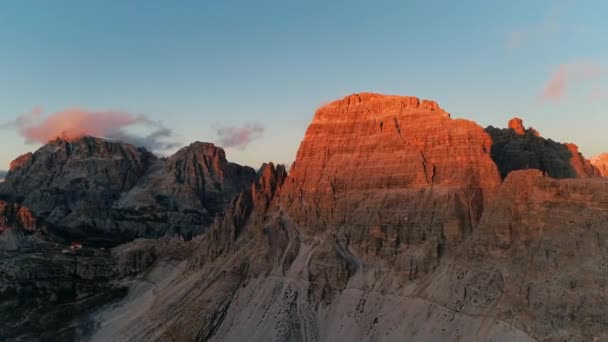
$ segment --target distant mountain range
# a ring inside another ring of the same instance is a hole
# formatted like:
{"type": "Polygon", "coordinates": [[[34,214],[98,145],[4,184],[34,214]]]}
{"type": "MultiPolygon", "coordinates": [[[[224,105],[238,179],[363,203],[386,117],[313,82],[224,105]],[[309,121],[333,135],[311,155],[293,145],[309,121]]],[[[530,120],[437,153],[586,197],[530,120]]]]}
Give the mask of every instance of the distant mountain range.
{"type": "Polygon", "coordinates": [[[167,158],[158,158],[143,148],[93,137],[69,140],[55,139],[35,152],[16,158],[0,192],[0,341],[338,341],[608,341],[608,199],[607,156],[587,160],[574,144],[564,144],[544,137],[515,117],[506,128],[482,127],[472,121],[453,118],[435,102],[414,97],[361,93],[328,103],[317,110],[288,173],[285,166],[268,163],[256,169],[228,162],[223,149],[208,143],[195,142],[167,158]]]}

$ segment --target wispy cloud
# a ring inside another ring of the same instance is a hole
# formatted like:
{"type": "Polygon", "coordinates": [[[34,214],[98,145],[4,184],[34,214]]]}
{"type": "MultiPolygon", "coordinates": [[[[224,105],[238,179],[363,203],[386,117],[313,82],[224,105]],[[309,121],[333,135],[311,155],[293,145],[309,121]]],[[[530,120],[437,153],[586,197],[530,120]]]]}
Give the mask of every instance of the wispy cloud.
{"type": "Polygon", "coordinates": [[[558,1],[553,3],[545,15],[537,22],[522,26],[511,31],[508,36],[505,43],[505,48],[508,50],[513,50],[527,45],[550,40],[558,36],[563,29],[560,23],[560,19],[565,7],[569,1],[558,1]]]}
{"type": "Polygon", "coordinates": [[[218,141],[219,145],[225,148],[229,148],[234,147],[244,149],[248,144],[262,136],[265,130],[265,128],[259,124],[255,123],[250,123],[240,126],[224,126],[216,128],[216,133],[218,137],[218,141]]]}
{"type": "Polygon", "coordinates": [[[608,87],[604,86],[595,85],[591,90],[590,94],[589,95],[589,100],[593,102],[608,100],[608,87]]]}
{"type": "Polygon", "coordinates": [[[175,147],[176,143],[171,139],[173,135],[171,130],[165,127],[161,123],[154,121],[143,115],[134,115],[129,113],[117,111],[92,111],[81,109],[69,109],[44,116],[43,111],[37,108],[30,113],[18,116],[13,122],[0,125],[1,129],[16,129],[24,138],[26,143],[45,143],[57,137],[68,139],[74,139],[84,136],[94,136],[123,141],[132,144],[145,147],[153,151],[160,151],[175,147]],[[151,133],[145,135],[138,135],[127,131],[127,127],[140,126],[151,133]]]}
{"type": "Polygon", "coordinates": [[[577,61],[572,63],[562,64],[556,67],[553,71],[550,77],[543,87],[540,94],[540,99],[544,101],[560,101],[565,97],[573,86],[578,86],[587,82],[601,78],[605,73],[605,69],[601,66],[592,62],[577,61]]]}

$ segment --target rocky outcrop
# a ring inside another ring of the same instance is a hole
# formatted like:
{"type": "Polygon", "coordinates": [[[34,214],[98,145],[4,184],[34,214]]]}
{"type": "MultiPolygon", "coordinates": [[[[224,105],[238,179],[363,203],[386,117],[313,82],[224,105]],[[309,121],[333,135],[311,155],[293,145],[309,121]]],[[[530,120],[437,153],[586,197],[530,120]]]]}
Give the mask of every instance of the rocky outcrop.
{"type": "Polygon", "coordinates": [[[30,232],[34,232],[40,229],[40,225],[32,213],[28,208],[13,204],[0,200],[0,235],[5,229],[14,228],[30,232]]]}
{"type": "Polygon", "coordinates": [[[253,169],[228,162],[222,149],[209,144],[195,143],[181,150],[167,159],[159,159],[144,149],[127,144],[90,137],[85,137],[74,140],[56,139],[35,152],[21,156],[14,161],[4,183],[0,183],[0,197],[27,206],[36,215],[45,218],[51,232],[67,239],[85,240],[90,244],[114,244],[131,240],[137,237],[156,237],[168,234],[177,234],[189,238],[204,231],[237,193],[250,185],[255,173],[253,169]]]}
{"type": "Polygon", "coordinates": [[[590,161],[593,166],[598,170],[599,174],[603,177],[608,177],[608,153],[604,153],[597,156],[593,157],[590,161]]]}
{"type": "Polygon", "coordinates": [[[35,240],[33,235],[42,231],[45,229],[44,225],[36,219],[29,209],[18,205],[5,202],[0,199],[0,253],[8,251],[30,250],[35,240]]]}
{"type": "MultiPolygon", "coordinates": [[[[262,165],[256,176],[255,180],[249,189],[245,190],[235,197],[223,216],[217,217],[206,236],[202,238],[201,245],[191,261],[190,267],[193,268],[208,264],[220,257],[226,257],[232,254],[236,248],[236,243],[242,233],[257,234],[256,230],[248,231],[247,227],[257,228],[266,222],[270,206],[285,181],[287,174],[283,165],[276,166],[272,163],[262,165]]],[[[249,238],[257,239],[261,236],[249,235],[249,238]]]]}
{"type": "Polygon", "coordinates": [[[490,126],[485,129],[492,138],[493,142],[491,152],[492,158],[500,170],[500,174],[504,178],[511,172],[517,170],[538,169],[555,178],[579,178],[596,177],[600,174],[586,158],[578,151],[578,147],[573,144],[564,144],[548,139],[542,138],[538,132],[532,128],[525,128],[521,119],[515,118],[510,120],[507,129],[501,129],[490,126]]]}
{"type": "Polygon", "coordinates": [[[508,123],[508,128],[512,130],[515,134],[520,135],[524,135],[526,134],[526,130],[523,124],[523,120],[520,118],[512,118],[508,123]]]}

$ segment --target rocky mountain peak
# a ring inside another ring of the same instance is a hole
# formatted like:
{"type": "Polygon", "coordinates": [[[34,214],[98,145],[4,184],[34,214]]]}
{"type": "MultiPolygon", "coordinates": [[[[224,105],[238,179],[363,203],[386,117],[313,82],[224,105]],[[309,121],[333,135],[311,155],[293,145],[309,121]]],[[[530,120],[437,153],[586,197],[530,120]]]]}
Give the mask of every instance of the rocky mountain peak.
{"type": "Polygon", "coordinates": [[[196,142],[182,149],[168,158],[159,159],[145,149],[122,142],[87,136],[74,139],[56,138],[33,153],[26,154],[14,160],[4,182],[0,184],[0,198],[21,203],[32,210],[35,215],[48,217],[49,229],[62,236],[91,241],[105,241],[112,243],[127,241],[139,236],[155,236],[167,234],[177,234],[189,237],[203,232],[218,214],[222,213],[225,207],[235,195],[252,184],[255,174],[253,169],[228,162],[224,150],[209,143],[196,142]]]}
{"type": "Polygon", "coordinates": [[[252,185],[252,195],[254,206],[263,207],[265,211],[268,208],[271,201],[280,188],[287,177],[287,173],[284,165],[279,165],[275,166],[272,162],[268,163],[264,163],[257,173],[255,182],[252,185]]]}
{"type": "Polygon", "coordinates": [[[212,143],[197,141],[177,151],[171,158],[179,158],[184,155],[188,153],[192,153],[217,158],[224,161],[226,160],[225,152],[223,148],[219,147],[212,143]]]}
{"type": "Polygon", "coordinates": [[[363,116],[372,115],[380,120],[380,118],[385,117],[390,119],[391,115],[417,114],[430,113],[448,117],[450,115],[438,106],[435,101],[427,100],[420,100],[419,98],[411,96],[387,95],[368,92],[349,95],[339,100],[334,101],[327,104],[318,109],[313,122],[319,122],[335,120],[342,121],[349,121],[354,116],[363,116]]]}
{"type": "Polygon", "coordinates": [[[516,134],[521,135],[522,135],[526,134],[526,130],[523,124],[523,120],[520,118],[516,117],[511,119],[508,123],[508,128],[513,130],[516,134]]]}
{"type": "Polygon", "coordinates": [[[510,172],[518,170],[537,169],[552,177],[559,178],[579,178],[596,177],[600,174],[579,151],[575,144],[563,143],[541,137],[539,132],[531,127],[526,129],[521,118],[512,118],[508,124],[508,128],[502,129],[491,126],[485,128],[492,138],[493,142],[491,150],[493,159],[500,171],[502,178],[506,177],[510,172]]]}

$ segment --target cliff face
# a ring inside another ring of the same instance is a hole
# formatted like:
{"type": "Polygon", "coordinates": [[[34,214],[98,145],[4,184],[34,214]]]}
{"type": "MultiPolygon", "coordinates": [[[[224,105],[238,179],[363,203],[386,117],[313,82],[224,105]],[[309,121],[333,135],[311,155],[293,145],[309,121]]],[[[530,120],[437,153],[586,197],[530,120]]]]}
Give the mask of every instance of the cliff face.
{"type": "Polygon", "coordinates": [[[194,143],[167,159],[159,159],[144,149],[127,144],[89,137],[73,140],[56,139],[35,152],[24,155],[13,161],[5,182],[0,185],[0,196],[21,203],[32,210],[34,214],[45,218],[51,231],[63,237],[95,243],[115,244],[144,236],[152,237],[176,233],[191,237],[202,232],[224,208],[233,196],[251,183],[255,172],[250,168],[228,163],[223,150],[210,144],[194,143]]]}
{"type": "Polygon", "coordinates": [[[132,189],[122,196],[115,206],[122,220],[126,221],[126,230],[134,230],[145,231],[151,228],[156,232],[177,233],[188,238],[201,233],[212,223],[216,215],[221,214],[235,195],[245,188],[249,187],[255,176],[255,171],[249,167],[244,167],[227,161],[224,150],[211,144],[196,142],[180,150],[165,160],[161,160],[154,164],[132,189]]]}
{"type": "Polygon", "coordinates": [[[506,321],[539,340],[600,341],[608,338],[607,312],[608,296],[605,290],[608,248],[606,222],[608,214],[608,182],[603,179],[574,179],[560,180],[543,176],[540,170],[514,171],[507,176],[494,201],[487,207],[475,232],[453,259],[446,263],[429,281],[430,286],[424,290],[426,297],[451,309],[471,315],[483,314],[506,321]]]}
{"type": "Polygon", "coordinates": [[[0,233],[9,228],[15,228],[27,231],[28,232],[34,232],[39,229],[40,226],[33,214],[28,208],[6,202],[0,200],[0,233]]]}
{"type": "MultiPolygon", "coordinates": [[[[427,197],[429,201],[442,197],[442,206],[457,206],[465,200],[478,200],[470,205],[471,214],[454,233],[458,236],[458,230],[467,231],[477,220],[485,199],[500,181],[496,168],[490,157],[491,141],[488,135],[474,123],[466,120],[454,120],[434,102],[415,98],[364,93],[350,96],[322,107],[317,111],[301,145],[282,196],[282,204],[292,209],[291,217],[307,229],[315,228],[323,230],[328,226],[356,224],[370,225],[401,221],[403,225],[418,225],[417,219],[424,220],[429,218],[417,217],[416,205],[424,205],[415,198],[427,197]],[[412,213],[405,212],[398,208],[411,208],[412,213]]],[[[443,224],[440,219],[436,222],[426,221],[424,225],[443,224]]]]}
{"type": "Polygon", "coordinates": [[[602,177],[608,177],[608,153],[604,153],[597,156],[593,157],[590,161],[592,165],[596,167],[599,173],[602,177]]]}
{"type": "Polygon", "coordinates": [[[510,120],[507,129],[501,129],[490,126],[485,129],[492,138],[492,158],[498,167],[503,178],[514,170],[538,169],[555,178],[587,178],[600,176],[598,170],[586,159],[582,155],[575,144],[567,143],[561,143],[541,137],[539,132],[532,128],[526,129],[521,119],[515,118],[510,120]]]}

